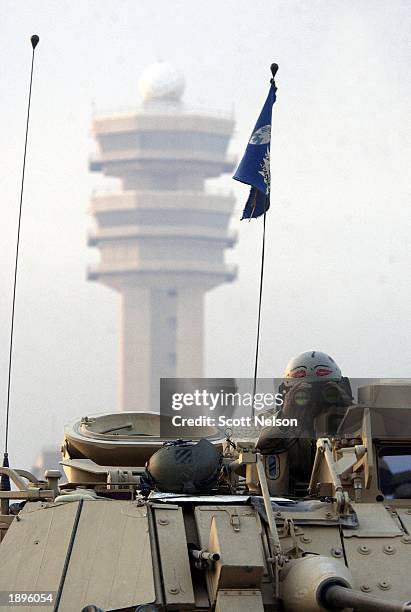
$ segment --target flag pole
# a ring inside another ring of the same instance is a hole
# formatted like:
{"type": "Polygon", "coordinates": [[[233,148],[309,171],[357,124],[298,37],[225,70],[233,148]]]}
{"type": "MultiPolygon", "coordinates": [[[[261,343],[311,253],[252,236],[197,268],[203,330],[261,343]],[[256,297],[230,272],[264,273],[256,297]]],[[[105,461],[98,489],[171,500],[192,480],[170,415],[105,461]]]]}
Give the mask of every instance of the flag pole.
{"type": "MultiPolygon", "coordinates": [[[[260,274],[259,297],[258,308],[257,327],[256,344],[253,382],[252,405],[252,419],[255,415],[255,399],[257,383],[258,371],[259,344],[260,338],[261,309],[262,303],[263,286],[264,274],[265,252],[266,226],[267,197],[264,203],[263,225],[262,246],[261,255],[260,274]]],[[[270,66],[272,77],[270,81],[271,85],[275,88],[275,77],[278,70],[278,64],[274,63],[270,66]]]]}
{"type": "Polygon", "coordinates": [[[266,208],[264,205],[263,226],[262,247],[261,256],[260,275],[259,298],[258,308],[257,329],[255,359],[254,369],[253,390],[252,399],[253,397],[252,408],[252,416],[254,419],[255,411],[255,399],[257,382],[258,368],[259,344],[260,333],[261,311],[262,300],[263,284],[264,272],[265,250],[266,219],[266,208]]]}

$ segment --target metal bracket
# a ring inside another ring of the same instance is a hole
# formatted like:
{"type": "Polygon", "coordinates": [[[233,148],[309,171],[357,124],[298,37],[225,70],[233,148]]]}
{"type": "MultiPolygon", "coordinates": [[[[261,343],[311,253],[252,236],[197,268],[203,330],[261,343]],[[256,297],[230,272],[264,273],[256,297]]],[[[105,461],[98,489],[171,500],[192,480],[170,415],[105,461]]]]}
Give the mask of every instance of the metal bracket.
{"type": "Polygon", "coordinates": [[[41,487],[42,483],[32,474],[23,470],[16,470],[6,467],[0,467],[0,475],[5,475],[9,477],[18,489],[17,491],[0,491],[0,499],[25,499],[34,500],[49,499],[53,500],[55,496],[54,491],[49,489],[44,489],[41,487]],[[25,478],[37,486],[27,486],[26,482],[22,479],[25,478]]]}
{"type": "Polygon", "coordinates": [[[232,525],[233,529],[235,532],[239,532],[240,530],[240,520],[239,516],[237,512],[232,512],[234,513],[230,513],[230,524],[232,525]]]}

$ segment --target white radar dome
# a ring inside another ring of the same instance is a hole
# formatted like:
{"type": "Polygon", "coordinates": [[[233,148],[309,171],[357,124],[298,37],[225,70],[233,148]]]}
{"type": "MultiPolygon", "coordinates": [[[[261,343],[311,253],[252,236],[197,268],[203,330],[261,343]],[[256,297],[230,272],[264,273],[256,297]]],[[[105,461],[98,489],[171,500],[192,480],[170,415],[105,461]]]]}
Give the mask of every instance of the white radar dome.
{"type": "Polygon", "coordinates": [[[145,102],[164,99],[176,101],[180,100],[185,88],[185,80],[183,74],[172,65],[167,62],[159,61],[151,64],[144,70],[139,80],[139,90],[145,102]]]}

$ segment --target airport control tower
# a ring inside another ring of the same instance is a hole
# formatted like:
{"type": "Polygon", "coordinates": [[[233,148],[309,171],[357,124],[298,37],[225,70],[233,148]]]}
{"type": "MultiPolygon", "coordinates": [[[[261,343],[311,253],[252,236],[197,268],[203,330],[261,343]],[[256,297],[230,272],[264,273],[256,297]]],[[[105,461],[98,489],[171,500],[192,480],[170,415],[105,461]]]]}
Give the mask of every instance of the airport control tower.
{"type": "Polygon", "coordinates": [[[118,291],[121,297],[120,396],[120,410],[158,410],[160,377],[201,377],[203,373],[204,294],[212,288],[235,278],[237,271],[225,263],[224,252],[235,244],[235,237],[228,227],[234,204],[234,195],[209,192],[204,187],[205,179],[217,177],[234,169],[235,161],[227,156],[227,148],[234,126],[232,117],[190,109],[183,104],[184,77],[167,62],[156,62],[148,67],[141,76],[140,86],[143,102],[141,109],[125,113],[99,115],[94,118],[92,128],[99,149],[90,162],[90,170],[121,179],[121,191],[94,194],[90,201],[96,229],[89,234],[89,245],[99,250],[101,262],[89,269],[88,277],[118,291]]]}

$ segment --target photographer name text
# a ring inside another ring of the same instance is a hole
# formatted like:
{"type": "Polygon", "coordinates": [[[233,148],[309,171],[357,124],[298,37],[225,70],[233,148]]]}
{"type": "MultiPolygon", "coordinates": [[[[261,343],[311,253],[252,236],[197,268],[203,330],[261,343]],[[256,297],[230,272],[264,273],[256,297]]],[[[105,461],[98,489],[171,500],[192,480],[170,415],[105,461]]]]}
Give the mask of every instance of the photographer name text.
{"type": "Polygon", "coordinates": [[[176,427],[298,427],[298,420],[295,418],[278,418],[274,415],[261,415],[234,417],[226,417],[224,414],[217,417],[202,415],[194,417],[185,417],[181,415],[174,415],[172,418],[172,425],[176,427]]]}

